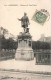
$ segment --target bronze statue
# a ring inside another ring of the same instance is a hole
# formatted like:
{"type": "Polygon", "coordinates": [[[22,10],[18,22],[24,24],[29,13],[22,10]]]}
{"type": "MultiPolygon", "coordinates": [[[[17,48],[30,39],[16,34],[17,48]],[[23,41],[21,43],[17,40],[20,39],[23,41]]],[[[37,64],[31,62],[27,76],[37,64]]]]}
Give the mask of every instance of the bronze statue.
{"type": "Polygon", "coordinates": [[[28,28],[29,30],[28,26],[30,23],[29,22],[29,18],[28,18],[26,13],[24,13],[24,16],[20,19],[17,20],[21,21],[21,25],[24,29],[24,33],[25,32],[28,30],[29,32],[28,28]]]}

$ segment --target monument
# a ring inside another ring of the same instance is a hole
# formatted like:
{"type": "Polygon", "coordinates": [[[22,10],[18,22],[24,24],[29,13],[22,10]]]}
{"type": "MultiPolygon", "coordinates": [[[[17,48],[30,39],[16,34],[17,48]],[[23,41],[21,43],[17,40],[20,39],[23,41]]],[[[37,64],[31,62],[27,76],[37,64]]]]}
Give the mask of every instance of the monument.
{"type": "Polygon", "coordinates": [[[20,19],[17,20],[21,21],[21,27],[23,27],[24,31],[25,32],[20,32],[19,36],[18,34],[18,40],[17,38],[18,43],[18,47],[15,54],[15,59],[18,60],[33,60],[34,58],[34,53],[32,47],[32,36],[30,35],[28,26],[30,23],[29,22],[29,18],[28,18],[26,13],[24,13],[24,16],[20,19]]]}

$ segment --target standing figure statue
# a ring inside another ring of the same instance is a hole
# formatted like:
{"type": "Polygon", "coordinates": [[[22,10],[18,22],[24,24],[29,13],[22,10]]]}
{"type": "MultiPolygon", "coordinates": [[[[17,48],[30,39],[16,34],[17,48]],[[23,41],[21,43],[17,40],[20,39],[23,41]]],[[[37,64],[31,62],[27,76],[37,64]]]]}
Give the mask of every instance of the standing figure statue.
{"type": "Polygon", "coordinates": [[[24,16],[20,19],[17,20],[21,21],[21,25],[24,29],[24,32],[29,32],[29,30],[28,26],[30,23],[29,22],[29,18],[28,18],[26,13],[24,13],[24,16]]]}

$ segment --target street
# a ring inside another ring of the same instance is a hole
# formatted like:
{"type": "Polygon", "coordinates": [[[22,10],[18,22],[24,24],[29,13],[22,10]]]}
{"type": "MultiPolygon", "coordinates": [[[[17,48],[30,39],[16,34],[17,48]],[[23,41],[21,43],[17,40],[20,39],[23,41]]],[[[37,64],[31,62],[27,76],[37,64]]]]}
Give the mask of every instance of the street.
{"type": "Polygon", "coordinates": [[[0,74],[0,80],[51,80],[51,75],[38,74],[30,73],[25,73],[19,72],[7,71],[2,71],[1,69],[0,74]]]}

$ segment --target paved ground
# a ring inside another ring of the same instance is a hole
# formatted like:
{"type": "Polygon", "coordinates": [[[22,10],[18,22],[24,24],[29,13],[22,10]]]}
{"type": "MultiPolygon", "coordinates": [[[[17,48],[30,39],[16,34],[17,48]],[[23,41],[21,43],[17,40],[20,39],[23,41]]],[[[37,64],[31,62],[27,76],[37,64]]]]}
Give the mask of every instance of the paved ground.
{"type": "Polygon", "coordinates": [[[10,69],[21,70],[33,71],[38,72],[36,71],[43,72],[51,72],[51,65],[35,65],[35,59],[31,61],[21,61],[13,59],[12,60],[0,61],[0,69],[8,69],[6,70],[10,69]]]}
{"type": "Polygon", "coordinates": [[[0,80],[51,80],[51,65],[35,65],[35,62],[36,60],[35,59],[31,61],[19,61],[19,60],[16,61],[15,59],[12,59],[12,60],[0,61],[0,80]],[[38,74],[36,72],[40,72],[41,74],[38,74]],[[50,72],[50,74],[47,74],[47,71],[49,73],[50,72]],[[16,72],[20,70],[21,72],[16,72]],[[25,73],[24,71],[26,71],[25,73]],[[23,71],[23,72],[22,72],[23,71]],[[28,71],[28,72],[27,72],[28,71]],[[34,72],[35,72],[35,73],[34,72]],[[42,73],[43,73],[43,74],[42,73]],[[44,74],[45,73],[45,74],[44,74]]]}
{"type": "Polygon", "coordinates": [[[51,75],[38,74],[30,73],[26,73],[16,72],[4,71],[0,71],[0,80],[51,80],[51,75]]]}

